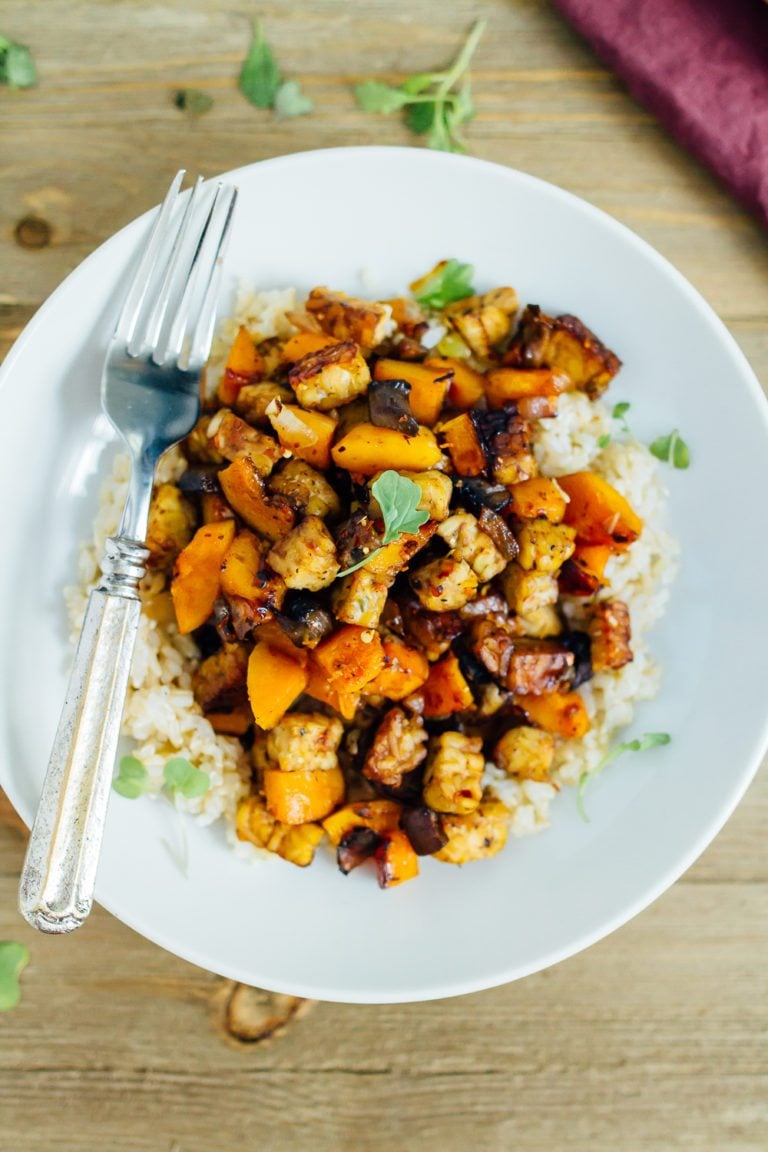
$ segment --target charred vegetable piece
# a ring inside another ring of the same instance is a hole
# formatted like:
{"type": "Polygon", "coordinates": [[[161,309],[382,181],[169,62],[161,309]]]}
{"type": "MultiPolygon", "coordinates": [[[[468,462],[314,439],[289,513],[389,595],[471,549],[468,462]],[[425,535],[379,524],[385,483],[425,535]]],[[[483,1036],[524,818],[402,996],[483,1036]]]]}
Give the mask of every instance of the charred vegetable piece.
{"type": "Polygon", "coordinates": [[[486,791],[477,809],[467,815],[445,815],[442,819],[442,828],[448,843],[434,858],[447,863],[460,864],[494,856],[503,848],[506,842],[511,812],[503,803],[486,791]]]}
{"type": "Polygon", "coordinates": [[[385,835],[375,854],[379,886],[384,889],[395,886],[419,875],[418,858],[405,833],[398,829],[385,835]]]}
{"type": "Polygon", "coordinates": [[[360,691],[352,692],[331,685],[326,675],[317,667],[310,663],[309,668],[309,676],[305,692],[316,700],[327,705],[349,722],[354,718],[360,702],[360,691]]]}
{"type": "Polygon", "coordinates": [[[239,644],[227,644],[199,664],[192,675],[192,688],[196,700],[203,710],[207,712],[236,707],[247,701],[246,680],[248,661],[248,653],[245,647],[239,644]]]}
{"type": "Polygon", "coordinates": [[[418,423],[430,426],[434,425],[440,415],[452,377],[452,370],[435,369],[422,364],[386,359],[382,359],[376,362],[373,378],[377,381],[404,381],[410,385],[409,401],[411,413],[418,423]]]}
{"type": "Polygon", "coordinates": [[[484,509],[488,509],[493,512],[500,513],[510,504],[511,497],[510,492],[505,486],[491,483],[481,478],[468,478],[462,477],[455,480],[453,485],[456,502],[464,506],[476,516],[480,516],[484,509]]]}
{"type": "Polygon", "coordinates": [[[417,768],[427,756],[427,734],[420,717],[406,714],[404,710],[396,707],[390,709],[385,715],[377,729],[362,768],[363,775],[373,781],[392,787],[400,786],[403,776],[417,768]]]}
{"type": "Polygon", "coordinates": [[[418,693],[424,703],[420,710],[423,717],[432,719],[445,718],[474,707],[474,699],[469,685],[462,671],[459,660],[454,653],[449,653],[438,662],[431,666],[428,678],[418,693]]]}
{"type": "Polygon", "coordinates": [[[293,365],[289,372],[288,379],[302,408],[329,410],[349,403],[367,391],[371,379],[369,367],[354,341],[345,341],[309,354],[293,365]]]}
{"type": "Polygon", "coordinates": [[[316,598],[306,592],[291,592],[287,596],[278,619],[281,628],[295,645],[311,649],[316,647],[319,642],[333,630],[333,621],[329,613],[316,598]]]}
{"type": "Polygon", "coordinates": [[[356,827],[369,828],[380,835],[392,832],[398,828],[402,807],[398,802],[386,799],[376,799],[346,805],[328,817],[323,822],[323,827],[332,843],[338,846],[343,836],[356,827]]]}
{"type": "Polygon", "coordinates": [[[373,349],[384,340],[391,326],[392,309],[389,305],[361,300],[340,292],[334,292],[323,286],[315,288],[311,291],[306,303],[306,310],[319,324],[323,331],[340,340],[353,340],[364,348],[373,349]]]}
{"type": "Polygon", "coordinates": [[[371,515],[364,509],[359,509],[334,529],[337,555],[341,569],[345,570],[360,563],[382,546],[382,535],[378,530],[371,515]]]}
{"type": "Polygon", "coordinates": [[[420,427],[416,436],[410,437],[391,429],[379,428],[371,423],[361,423],[348,431],[333,447],[331,455],[337,467],[369,476],[388,469],[399,471],[423,471],[434,467],[441,459],[441,453],[434,435],[428,428],[420,427]]]}
{"type": "Polygon", "coordinates": [[[312,653],[312,661],[319,670],[326,675],[332,687],[343,692],[361,691],[381,670],[384,662],[382,642],[376,631],[346,624],[322,642],[312,653]]]}
{"type": "Polygon", "coordinates": [[[527,696],[532,695],[539,696],[556,691],[569,681],[574,663],[574,654],[563,645],[551,640],[534,640],[521,637],[514,642],[504,683],[513,694],[527,696]]]}
{"type": "Polygon", "coordinates": [[[234,538],[225,555],[221,565],[221,590],[226,597],[239,597],[260,606],[278,609],[282,604],[286,589],[284,581],[266,568],[266,546],[251,531],[243,530],[234,538]]]}
{"type": "Polygon", "coordinates": [[[272,767],[263,772],[262,780],[267,811],[282,823],[290,825],[301,825],[321,820],[328,816],[344,799],[345,787],[343,772],[338,767],[327,770],[319,769],[305,769],[287,772],[272,767]]]}
{"type": "MultiPolygon", "coordinates": [[[[282,346],[281,352],[283,360],[289,363],[294,363],[302,359],[307,355],[318,351],[341,341],[319,330],[315,331],[302,331],[289,338],[282,346]]],[[[305,314],[306,318],[314,323],[314,319],[305,314]]]]}
{"type": "Polygon", "coordinates": [[[448,838],[442,827],[440,816],[431,809],[425,806],[405,809],[402,814],[400,822],[401,828],[406,834],[416,854],[420,856],[432,855],[441,850],[448,842],[448,838]]]}
{"type": "Polygon", "coordinates": [[[422,686],[430,674],[430,669],[426,658],[418,649],[409,646],[399,639],[391,637],[383,640],[384,664],[382,670],[364,689],[365,694],[380,695],[392,700],[401,700],[422,686]]]}
{"type": "Polygon", "coordinates": [[[606,481],[595,473],[586,471],[559,477],[558,482],[569,498],[563,521],[574,528],[579,542],[586,544],[605,545],[620,550],[638,538],[642,530],[642,522],[622,495],[606,481]]]}
{"type": "Polygon", "coordinates": [[[458,358],[436,357],[430,357],[425,362],[425,367],[440,372],[444,375],[452,374],[448,387],[447,401],[452,407],[465,410],[474,407],[484,395],[485,389],[485,377],[458,358]]]}
{"type": "Polygon", "coordinates": [[[489,465],[492,477],[498,483],[505,485],[514,485],[538,475],[538,466],[532,448],[532,426],[516,412],[503,409],[504,425],[500,431],[492,432],[493,424],[489,419],[484,421],[488,446],[489,465]]]}
{"type": "Polygon", "coordinates": [[[270,815],[258,797],[250,795],[238,803],[236,822],[236,833],[239,840],[253,843],[298,866],[305,867],[312,862],[316,848],[323,836],[323,828],[318,824],[291,826],[283,824],[270,815]]]}
{"type": "Polygon", "coordinates": [[[235,518],[235,513],[220,492],[202,492],[200,499],[201,517],[204,524],[211,524],[226,520],[235,518]]]}
{"type": "Polygon", "coordinates": [[[206,718],[217,734],[243,737],[248,733],[253,724],[253,718],[249,705],[244,705],[225,712],[211,712],[206,714],[206,718]]]}
{"type": "Polygon", "coordinates": [[[196,495],[206,493],[219,493],[220,489],[218,481],[219,466],[211,465],[207,466],[189,466],[178,480],[178,486],[182,493],[196,495]]]}
{"type": "Polygon", "coordinates": [[[194,532],[195,520],[194,510],[177,486],[170,484],[161,484],[154,490],[150,506],[146,543],[150,554],[148,562],[149,567],[163,569],[170,568],[180,552],[188,544],[194,532]]]}
{"type": "Polygon", "coordinates": [[[604,545],[582,545],[577,543],[574,553],[564,564],[559,575],[560,590],[563,594],[583,597],[592,595],[607,583],[604,575],[606,564],[612,553],[612,548],[604,545]]]}
{"type": "Polygon", "coordinates": [[[566,374],[575,387],[585,392],[593,401],[602,394],[621,366],[621,361],[576,317],[569,315],[551,317],[543,313],[537,305],[529,305],[522,315],[517,333],[505,357],[505,364],[527,368],[547,367],[566,374]]]}
{"type": "Polygon", "coordinates": [[[271,540],[276,540],[285,535],[294,527],[295,513],[284,498],[278,495],[268,499],[262,477],[250,458],[238,458],[219,474],[220,484],[229,503],[234,510],[248,526],[271,540]]]}
{"type": "Polygon", "coordinates": [[[208,435],[216,449],[223,458],[231,462],[244,458],[248,459],[261,477],[266,477],[272,470],[274,466],[283,456],[283,451],[274,439],[250,425],[227,409],[221,409],[211,420],[208,426],[208,435]]]}
{"type": "Polygon", "coordinates": [[[525,398],[555,395],[565,390],[570,384],[569,379],[558,374],[549,369],[528,369],[502,368],[489,371],[486,378],[486,394],[490,409],[501,408],[510,403],[525,398]]]}
{"type": "Polygon", "coordinates": [[[258,642],[249,656],[247,679],[248,696],[256,724],[265,731],[273,728],[307,686],[308,674],[303,654],[289,655],[264,642],[258,642]]]}
{"type": "Polygon", "coordinates": [[[408,636],[421,646],[428,660],[434,661],[447,651],[454,639],[461,635],[464,625],[459,615],[455,612],[434,612],[426,610],[415,602],[409,601],[402,604],[403,623],[408,636]]]}
{"type": "Polygon", "coordinates": [[[219,383],[217,396],[220,404],[228,406],[232,405],[242,387],[262,379],[264,374],[264,361],[248,331],[244,326],[240,326],[236,337],[230,350],[223,374],[219,383]]]}
{"type": "Polygon", "coordinates": [[[538,476],[514,485],[509,489],[510,500],[508,511],[523,519],[545,519],[554,524],[559,524],[563,519],[568,501],[567,497],[557,480],[542,476],[538,476]]]}
{"type": "Polygon", "coordinates": [[[285,498],[293,507],[304,514],[332,518],[338,516],[341,510],[339,497],[323,475],[309,464],[301,460],[292,459],[288,461],[278,470],[273,473],[269,480],[269,490],[285,498]]]}
{"type": "Polygon", "coordinates": [[[509,730],[500,738],[494,749],[493,759],[496,764],[511,776],[543,782],[547,782],[554,755],[555,743],[551,734],[540,729],[527,726],[520,726],[509,730]]]}
{"type": "Polygon", "coordinates": [[[334,540],[321,518],[317,516],[306,516],[299,525],[274,543],[267,556],[271,568],[282,577],[289,588],[317,591],[330,585],[339,571],[334,540]]]}
{"type": "Polygon", "coordinates": [[[435,612],[446,612],[462,607],[477,594],[478,579],[471,567],[466,561],[447,556],[435,560],[415,570],[410,576],[410,585],[425,609],[435,612]]]}
{"type": "Polygon", "coordinates": [[[441,434],[452,461],[455,470],[461,477],[474,477],[480,475],[486,467],[487,463],[485,447],[478,429],[474,413],[463,413],[442,425],[441,434]]]}
{"type": "Polygon", "coordinates": [[[266,410],[266,414],[275,432],[282,447],[297,457],[320,469],[329,468],[331,460],[331,447],[338,423],[336,419],[321,412],[308,411],[301,407],[284,403],[279,399],[273,399],[266,410]]]}
{"type": "Polygon", "coordinates": [[[562,643],[574,654],[574,662],[571,681],[571,688],[575,689],[592,678],[594,673],[592,665],[590,636],[585,632],[575,630],[567,633],[562,637],[562,643]]]}
{"type": "Polygon", "coordinates": [[[340,871],[345,875],[375,855],[382,842],[381,836],[370,828],[358,825],[351,829],[342,836],[337,849],[337,861],[340,871]]]}
{"type": "Polygon", "coordinates": [[[496,513],[485,507],[480,514],[478,521],[480,530],[490,538],[499,554],[507,561],[515,559],[519,552],[519,546],[513,533],[503,519],[496,513]]]}
{"type": "Polygon", "coordinates": [[[190,542],[178,556],[171,586],[171,592],[179,630],[183,634],[191,632],[203,625],[209,619],[220,590],[220,571],[222,561],[234,537],[236,528],[234,521],[229,520],[199,528],[190,542]]]}
{"type": "Polygon", "coordinates": [[[456,731],[449,731],[435,737],[431,741],[424,781],[424,803],[437,812],[460,814],[466,814],[476,809],[480,801],[482,792],[481,780],[484,769],[484,759],[481,753],[482,741],[479,737],[470,737],[456,731]]]}
{"type": "Polygon", "coordinates": [[[268,733],[265,746],[267,759],[270,764],[285,772],[290,772],[309,769],[327,771],[338,767],[337,751],[343,734],[343,727],[338,718],[332,718],[316,712],[291,712],[284,716],[268,733]]]}
{"type": "Polygon", "coordinates": [[[602,601],[595,605],[589,627],[591,642],[591,660],[594,673],[606,670],[617,670],[633,660],[631,645],[631,627],[629,610],[625,602],[615,599],[602,601]]]}
{"type": "Polygon", "coordinates": [[[409,399],[411,387],[404,379],[374,379],[369,387],[368,396],[371,423],[379,427],[392,429],[410,436],[417,436],[419,424],[412,414],[409,399]]]}
{"type": "Polygon", "coordinates": [[[515,703],[525,712],[532,723],[548,732],[571,739],[581,739],[590,728],[590,721],[583,700],[576,691],[562,693],[556,692],[539,696],[518,696],[515,703]]]}

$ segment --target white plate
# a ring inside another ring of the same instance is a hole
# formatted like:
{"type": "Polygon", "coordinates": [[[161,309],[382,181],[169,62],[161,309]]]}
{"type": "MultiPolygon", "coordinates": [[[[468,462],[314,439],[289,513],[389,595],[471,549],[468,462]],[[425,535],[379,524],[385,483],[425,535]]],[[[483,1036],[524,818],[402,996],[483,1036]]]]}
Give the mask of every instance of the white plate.
{"type": "MultiPolygon", "coordinates": [[[[645,243],[600,211],[549,184],[495,165],[425,151],[373,148],[308,153],[257,164],[233,174],[242,192],[227,265],[225,310],[238,277],[261,287],[325,284],[356,291],[365,268],[380,291],[395,291],[440,258],[454,255],[475,264],[479,287],[512,282],[525,300],[580,316],[626,362],[611,395],[632,401],[632,428],[642,440],[679,427],[692,448],[689,472],[668,471],[672,528],[683,544],[683,565],[666,618],[651,642],[666,671],[657,701],[640,708],[634,730],[669,730],[674,742],[648,756],[621,760],[589,791],[590,824],[579,820],[571,790],[557,798],[551,830],[532,839],[512,841],[498,858],[459,869],[426,860],[419,881],[382,893],[364,870],[343,878],[325,851],[308,871],[277,861],[253,868],[228,852],[221,831],[189,826],[191,869],[185,880],[160,841],[175,834],[170,805],[112,798],[97,892],[99,902],[146,937],[202,966],[250,984],[310,997],[355,1002],[416,1001],[487,988],[543,968],[597,941],[645,907],[688,867],[721,827],[749,783],[766,743],[765,662],[768,638],[765,586],[768,557],[764,502],[768,486],[768,435],[765,400],[747,363],[717,317],[687,282],[645,243]]],[[[60,589],[76,579],[76,544],[89,527],[111,434],[98,408],[98,380],[111,318],[149,220],[144,216],[113,237],[71,275],[34,318],[3,366],[0,488],[4,493],[0,620],[0,782],[25,821],[31,822],[64,690],[69,651],[60,589]]]]}

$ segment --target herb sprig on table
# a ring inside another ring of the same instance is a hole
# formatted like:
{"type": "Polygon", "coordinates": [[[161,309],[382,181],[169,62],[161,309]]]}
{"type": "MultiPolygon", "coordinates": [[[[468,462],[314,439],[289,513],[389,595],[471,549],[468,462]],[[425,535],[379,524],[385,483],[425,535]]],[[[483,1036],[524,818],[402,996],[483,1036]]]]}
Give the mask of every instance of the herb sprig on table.
{"type": "Polygon", "coordinates": [[[0,1011],[7,1011],[17,1006],[21,998],[20,975],[29,962],[30,956],[28,948],[23,944],[12,941],[0,941],[0,1011]]]}
{"type": "Polygon", "coordinates": [[[38,78],[35,64],[29,49],[25,46],[0,35],[0,83],[4,84],[11,88],[20,89],[31,87],[37,84],[38,78]]]}
{"type": "Polygon", "coordinates": [[[394,542],[403,534],[416,532],[429,518],[428,513],[417,508],[422,495],[420,486],[406,477],[402,477],[395,470],[386,470],[371,486],[372,494],[380,506],[384,523],[384,534],[381,546],[375,549],[361,561],[338,573],[337,578],[348,575],[370,562],[387,545],[394,542]]]}
{"type": "Polygon", "coordinates": [[[273,108],[280,119],[309,114],[313,109],[313,102],[302,91],[298,81],[284,79],[274,54],[266,38],[260,22],[256,21],[253,27],[253,36],[248,54],[242,66],[239,79],[239,90],[254,106],[265,109],[273,108]]]}
{"type": "Polygon", "coordinates": [[[426,135],[429,148],[453,152],[466,152],[466,146],[459,129],[475,117],[475,112],[468,73],[469,64],[485,29],[486,22],[480,19],[474,25],[464,45],[452,65],[447,70],[410,75],[399,87],[374,80],[368,80],[356,86],[355,93],[358,104],[364,111],[388,115],[397,111],[403,111],[407,125],[416,135],[426,135]]]}

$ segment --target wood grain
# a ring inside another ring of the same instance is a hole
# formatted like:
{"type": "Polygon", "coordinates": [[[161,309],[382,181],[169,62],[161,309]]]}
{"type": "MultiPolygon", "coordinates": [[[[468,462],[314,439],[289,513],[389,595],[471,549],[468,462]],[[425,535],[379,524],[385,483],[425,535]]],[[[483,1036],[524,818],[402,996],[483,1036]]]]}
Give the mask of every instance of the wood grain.
{"type": "MultiPolygon", "coordinates": [[[[673,1152],[693,1149],[762,1152],[768,1144],[768,969],[768,860],[764,848],[768,811],[768,778],[763,771],[721,835],[678,885],[632,923],[578,957],[519,983],[475,996],[424,1005],[362,1008],[322,1004],[303,1016],[290,1004],[236,992],[231,984],[161,952],[99,909],[82,933],[61,941],[37,937],[20,922],[14,907],[24,836],[7,803],[0,802],[0,938],[24,939],[33,951],[20,1008],[0,1018],[0,1152],[224,1152],[240,1146],[271,1152],[378,1152],[398,1146],[426,1152],[553,1152],[673,1152]],[[288,1024],[268,1045],[233,1038],[260,1029],[261,1014],[288,1024]]],[[[532,172],[586,197],[638,231],[683,271],[720,312],[763,380],[768,372],[766,236],[622,89],[543,0],[411,1],[264,3],[258,7],[285,72],[298,77],[316,102],[317,114],[287,124],[249,106],[236,90],[237,69],[247,44],[251,6],[203,0],[3,0],[0,32],[31,45],[40,70],[41,86],[23,94],[0,90],[0,355],[64,275],[112,232],[158,200],[176,166],[211,174],[262,158],[307,148],[359,143],[412,143],[397,119],[366,116],[355,107],[351,83],[364,76],[428,69],[449,59],[468,25],[478,15],[490,21],[473,73],[478,115],[470,130],[472,153],[532,172]],[[212,112],[195,122],[173,108],[171,95],[180,86],[202,87],[216,98],[212,112]],[[45,247],[22,247],[16,228],[30,218],[48,225],[45,247]]]]}

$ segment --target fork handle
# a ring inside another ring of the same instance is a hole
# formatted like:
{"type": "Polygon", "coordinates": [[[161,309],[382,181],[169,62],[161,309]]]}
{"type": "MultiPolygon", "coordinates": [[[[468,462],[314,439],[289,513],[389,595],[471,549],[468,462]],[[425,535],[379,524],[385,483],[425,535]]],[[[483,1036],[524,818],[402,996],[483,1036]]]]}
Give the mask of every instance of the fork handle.
{"type": "Polygon", "coordinates": [[[140,614],[138,583],[144,574],[148,550],[142,545],[121,536],[107,540],[102,581],[90,594],[67,691],[22,872],[20,888],[20,909],[27,922],[41,931],[54,934],[70,932],[82,924],[90,911],[126,692],[140,614]]]}

